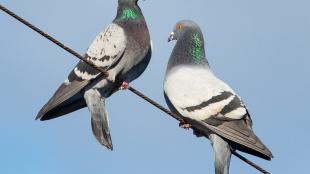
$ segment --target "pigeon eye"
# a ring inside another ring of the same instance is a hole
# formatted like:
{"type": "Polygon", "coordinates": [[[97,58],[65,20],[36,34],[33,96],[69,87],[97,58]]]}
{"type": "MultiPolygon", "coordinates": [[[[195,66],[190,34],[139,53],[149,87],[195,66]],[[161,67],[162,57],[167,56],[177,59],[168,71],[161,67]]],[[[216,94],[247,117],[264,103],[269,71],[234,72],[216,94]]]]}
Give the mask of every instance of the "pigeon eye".
{"type": "Polygon", "coordinates": [[[176,27],[177,30],[179,30],[183,28],[183,25],[181,24],[177,24],[176,27]]]}

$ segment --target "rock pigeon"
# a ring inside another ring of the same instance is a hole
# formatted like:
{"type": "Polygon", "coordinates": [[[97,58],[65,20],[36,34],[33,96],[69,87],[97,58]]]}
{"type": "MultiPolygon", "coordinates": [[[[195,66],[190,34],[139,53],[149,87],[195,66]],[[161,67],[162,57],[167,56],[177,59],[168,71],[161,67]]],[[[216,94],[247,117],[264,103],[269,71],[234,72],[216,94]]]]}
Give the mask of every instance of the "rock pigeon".
{"type": "Polygon", "coordinates": [[[195,22],[188,20],[183,20],[176,24],[174,30],[171,34],[168,41],[177,40],[168,63],[164,83],[164,93],[167,104],[171,110],[184,119],[187,124],[181,124],[182,128],[187,128],[191,127],[195,130],[194,134],[199,135],[207,135],[212,144],[215,156],[215,174],[228,174],[231,154],[231,150],[240,150],[262,158],[269,160],[273,157],[270,151],[253,132],[252,127],[252,121],[249,113],[246,107],[238,95],[225,83],[214,75],[206,58],[205,52],[203,35],[199,27],[195,22]]]}
{"type": "Polygon", "coordinates": [[[82,61],[79,62],[69,75],[67,79],[59,88],[48,102],[43,107],[39,112],[36,118],[42,121],[56,118],[80,109],[87,106],[91,114],[91,122],[93,134],[101,144],[112,150],[113,148],[109,127],[108,116],[105,105],[105,100],[122,86],[125,88],[128,87],[128,83],[139,77],[144,71],[149,63],[152,53],[150,37],[147,25],[141,10],[138,4],[138,0],[118,0],[118,4],[117,15],[111,24],[102,32],[94,40],[86,52],[85,57],[96,65],[102,68],[108,72],[108,77],[103,77],[98,71],[82,61]]]}

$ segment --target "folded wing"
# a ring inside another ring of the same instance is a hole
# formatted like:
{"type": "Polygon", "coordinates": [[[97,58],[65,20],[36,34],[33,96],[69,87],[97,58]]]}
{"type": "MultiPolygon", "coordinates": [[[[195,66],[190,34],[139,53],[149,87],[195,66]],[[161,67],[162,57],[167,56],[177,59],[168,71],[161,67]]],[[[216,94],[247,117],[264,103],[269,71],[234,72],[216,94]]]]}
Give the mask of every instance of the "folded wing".
{"type": "MultiPolygon", "coordinates": [[[[83,89],[93,80],[98,77],[100,73],[98,71],[82,61],[80,61],[69,75],[67,80],[61,85],[50,100],[43,107],[38,114],[36,118],[42,120],[47,120],[55,118],[77,110],[86,106],[85,101],[83,97],[84,92],[83,89]]],[[[126,48],[126,36],[123,29],[116,24],[110,24],[105,31],[101,32],[95,39],[87,51],[84,57],[91,61],[96,65],[104,69],[108,70],[116,64],[121,58],[126,48]]]]}

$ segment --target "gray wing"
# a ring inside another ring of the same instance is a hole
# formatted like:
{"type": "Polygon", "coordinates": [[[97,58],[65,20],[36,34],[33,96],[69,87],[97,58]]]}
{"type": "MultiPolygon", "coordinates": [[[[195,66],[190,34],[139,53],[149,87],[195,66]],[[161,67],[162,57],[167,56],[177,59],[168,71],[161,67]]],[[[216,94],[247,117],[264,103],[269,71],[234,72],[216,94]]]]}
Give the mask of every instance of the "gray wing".
{"type": "Polygon", "coordinates": [[[58,117],[85,107],[86,105],[85,101],[83,99],[83,94],[81,91],[89,82],[88,80],[80,81],[75,80],[71,82],[66,82],[61,85],[51,98],[42,108],[37,115],[36,119],[40,119],[41,121],[48,120],[58,117]]]}
{"type": "MultiPolygon", "coordinates": [[[[50,100],[43,107],[38,114],[36,118],[42,120],[47,120],[55,118],[77,110],[86,106],[86,104],[83,98],[84,88],[93,80],[98,77],[100,73],[98,71],[82,61],[80,61],[69,75],[67,80],[61,85],[50,100]]],[[[94,64],[107,70],[111,67],[117,63],[122,56],[126,48],[126,37],[124,31],[121,27],[116,24],[110,24],[105,31],[101,32],[95,39],[91,45],[88,49],[85,55],[86,58],[94,63],[94,64]]]]}
{"type": "Polygon", "coordinates": [[[201,121],[200,123],[209,129],[213,132],[219,135],[229,141],[230,141],[230,145],[235,149],[237,149],[268,160],[269,160],[274,157],[273,156],[271,152],[262,142],[255,134],[252,128],[252,122],[250,116],[247,114],[243,119],[235,120],[228,120],[224,121],[220,119],[216,118],[210,118],[207,120],[201,121]]]}

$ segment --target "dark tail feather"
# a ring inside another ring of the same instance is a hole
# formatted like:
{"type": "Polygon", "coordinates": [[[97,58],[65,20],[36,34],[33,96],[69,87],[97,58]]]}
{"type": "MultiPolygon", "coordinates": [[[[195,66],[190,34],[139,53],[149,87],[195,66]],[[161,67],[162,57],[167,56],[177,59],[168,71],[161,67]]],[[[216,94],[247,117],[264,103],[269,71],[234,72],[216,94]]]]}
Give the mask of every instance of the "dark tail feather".
{"type": "Polygon", "coordinates": [[[92,115],[91,121],[92,129],[94,135],[99,142],[101,144],[107,147],[108,149],[113,150],[113,146],[111,137],[109,129],[109,124],[107,118],[108,117],[106,112],[105,111],[104,115],[96,114],[92,115]]]}

